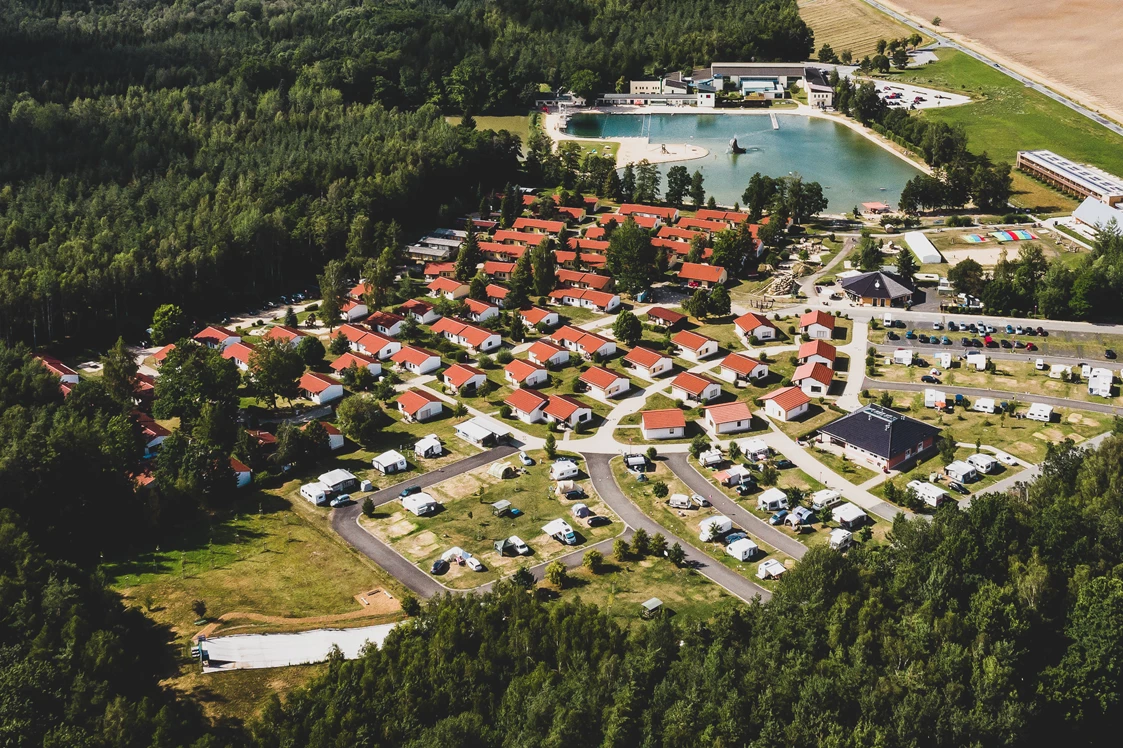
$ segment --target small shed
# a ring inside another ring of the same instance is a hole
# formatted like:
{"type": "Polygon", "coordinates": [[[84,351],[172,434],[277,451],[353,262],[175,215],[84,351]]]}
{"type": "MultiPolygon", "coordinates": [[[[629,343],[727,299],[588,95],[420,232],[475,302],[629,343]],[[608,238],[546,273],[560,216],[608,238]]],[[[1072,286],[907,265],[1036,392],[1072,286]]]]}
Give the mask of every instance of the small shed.
{"type": "Polygon", "coordinates": [[[492,504],[492,512],[494,516],[499,517],[504,516],[509,512],[512,507],[511,501],[501,500],[492,504]]]}
{"type": "Polygon", "coordinates": [[[372,458],[372,465],[375,469],[384,474],[391,474],[406,470],[407,466],[407,462],[405,457],[395,450],[391,450],[372,458]]]}
{"type": "Polygon", "coordinates": [[[747,538],[741,538],[729,544],[726,548],[726,553],[741,562],[753,559],[759,547],[751,540],[747,538]]]}
{"type": "Polygon", "coordinates": [[[846,502],[834,508],[832,511],[833,518],[845,529],[852,531],[867,523],[869,519],[867,514],[861,509],[852,503],[846,502]]]}
{"type": "Polygon", "coordinates": [[[653,618],[661,613],[663,606],[663,602],[657,598],[652,598],[641,604],[641,615],[645,618],[653,618]]]}

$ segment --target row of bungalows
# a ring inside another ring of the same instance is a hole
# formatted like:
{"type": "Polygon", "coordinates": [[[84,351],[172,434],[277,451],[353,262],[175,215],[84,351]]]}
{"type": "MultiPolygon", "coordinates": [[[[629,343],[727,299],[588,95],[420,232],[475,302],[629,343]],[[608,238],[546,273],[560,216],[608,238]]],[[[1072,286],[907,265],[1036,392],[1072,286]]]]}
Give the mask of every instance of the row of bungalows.
{"type": "Polygon", "coordinates": [[[553,332],[548,339],[558,345],[587,359],[597,357],[606,358],[615,354],[616,350],[615,342],[590,332],[568,325],[566,325],[553,332]]]}
{"type": "Polygon", "coordinates": [[[611,291],[613,286],[613,280],[610,276],[587,272],[559,269],[556,274],[557,282],[567,287],[603,291],[611,291]]]}
{"type": "Polygon", "coordinates": [[[591,309],[603,313],[609,313],[619,308],[621,301],[619,296],[613,293],[583,288],[565,287],[550,292],[549,297],[554,303],[569,306],[591,309]]]}
{"type": "Polygon", "coordinates": [[[515,232],[558,236],[566,227],[566,222],[559,220],[549,220],[526,217],[517,217],[513,223],[512,228],[515,232]]]}
{"type": "Polygon", "coordinates": [[[594,416],[592,410],[578,399],[567,395],[547,395],[531,389],[520,388],[513,391],[503,402],[511,408],[513,414],[525,423],[535,423],[543,421],[554,423],[562,423],[572,428],[576,428],[578,424],[590,422],[594,416]]]}
{"type": "Polygon", "coordinates": [[[489,301],[483,301],[467,297],[462,300],[464,307],[464,313],[468,320],[475,323],[483,323],[490,319],[497,317],[499,313],[499,306],[489,301]]]}
{"type": "Polygon", "coordinates": [[[559,368],[569,363],[571,354],[567,348],[546,340],[539,340],[534,342],[528,350],[528,360],[548,368],[559,368]]]}
{"type": "Polygon", "coordinates": [[[797,363],[802,364],[821,364],[833,370],[835,366],[837,355],[837,349],[832,345],[821,339],[813,339],[801,344],[797,352],[797,363]]]}
{"type": "Polygon", "coordinates": [[[607,264],[607,259],[606,255],[598,253],[569,251],[565,250],[557,250],[554,252],[556,264],[566,269],[576,269],[579,267],[590,267],[594,269],[603,269],[607,264]]]}
{"type": "Polygon", "coordinates": [[[728,282],[728,274],[724,267],[700,263],[682,262],[678,275],[679,279],[686,282],[692,287],[699,287],[705,289],[710,289],[718,285],[723,285],[728,282]]]}
{"type": "Polygon", "coordinates": [[[529,246],[525,244],[520,244],[516,243],[508,244],[490,241],[480,241],[479,246],[482,253],[487,260],[506,262],[516,262],[524,254],[528,251],[529,246]]]}
{"type": "Polygon", "coordinates": [[[473,351],[485,353],[501,347],[502,339],[499,334],[465,321],[452,318],[441,318],[430,327],[431,331],[446,338],[455,344],[473,351]]]}
{"type": "MultiPolygon", "coordinates": [[[[595,196],[582,196],[583,207],[571,207],[558,205],[557,209],[559,214],[567,216],[567,220],[580,221],[588,213],[595,213],[599,204],[599,198],[595,196]]],[[[544,199],[549,199],[551,196],[541,197],[534,194],[527,194],[522,196],[522,207],[527,208],[533,206],[536,201],[544,199]]],[[[560,195],[556,194],[551,195],[557,204],[560,201],[560,195]]]]}
{"type": "Polygon", "coordinates": [[[350,348],[355,351],[384,360],[391,358],[394,354],[401,350],[402,344],[393,338],[350,324],[344,324],[339,329],[339,333],[347,339],[350,348]]]}
{"type": "Polygon", "coordinates": [[[806,335],[812,339],[824,339],[828,340],[833,337],[835,328],[835,316],[821,310],[814,310],[801,315],[799,322],[799,328],[801,335],[806,335]]]}
{"type": "Polygon", "coordinates": [[[359,368],[366,368],[372,375],[377,376],[381,375],[382,371],[382,363],[375,357],[355,351],[349,350],[331,363],[330,367],[337,375],[341,375],[352,366],[359,368]]]}
{"type": "Polygon", "coordinates": [[[829,366],[818,362],[810,362],[798,365],[791,379],[792,384],[801,388],[804,393],[810,397],[822,397],[828,394],[833,378],[833,371],[829,366]]]}
{"type": "Polygon", "coordinates": [[[644,440],[655,440],[677,438],[681,438],[685,436],[686,423],[683,411],[677,408],[646,411],[641,412],[641,432],[644,440]]]}

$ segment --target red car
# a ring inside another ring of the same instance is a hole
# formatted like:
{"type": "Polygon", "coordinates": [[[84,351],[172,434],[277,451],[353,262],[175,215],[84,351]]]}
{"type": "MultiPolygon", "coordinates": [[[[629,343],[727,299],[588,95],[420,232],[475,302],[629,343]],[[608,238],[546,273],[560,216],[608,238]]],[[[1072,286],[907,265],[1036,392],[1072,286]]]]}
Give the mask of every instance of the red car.
{"type": "Polygon", "coordinates": [[[1031,342],[1026,344],[1026,350],[1029,351],[1034,351],[1038,350],[1037,346],[1033,343],[1031,342]]]}

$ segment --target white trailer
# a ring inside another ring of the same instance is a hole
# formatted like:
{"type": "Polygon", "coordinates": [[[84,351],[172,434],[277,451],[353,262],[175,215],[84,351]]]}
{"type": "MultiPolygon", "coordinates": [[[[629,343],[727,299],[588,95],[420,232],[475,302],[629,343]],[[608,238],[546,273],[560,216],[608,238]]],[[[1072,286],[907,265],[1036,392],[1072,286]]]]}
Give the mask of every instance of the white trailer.
{"type": "Polygon", "coordinates": [[[699,539],[703,542],[709,542],[726,533],[732,530],[732,521],[728,518],[722,515],[715,515],[702,520],[700,524],[700,530],[699,539]]]}
{"type": "Polygon", "coordinates": [[[747,538],[743,538],[730,543],[726,548],[726,553],[739,561],[747,561],[752,559],[756,554],[758,547],[755,543],[747,538]]]}
{"type": "Polygon", "coordinates": [[[967,353],[965,360],[966,367],[971,367],[978,371],[984,371],[987,366],[988,360],[986,355],[978,352],[967,353]]]}
{"type": "Polygon", "coordinates": [[[966,461],[980,472],[986,474],[993,472],[998,466],[998,461],[989,455],[980,453],[976,453],[968,457],[966,461]]]}
{"type": "Polygon", "coordinates": [[[907,489],[912,489],[920,500],[924,501],[928,506],[937,507],[952,498],[947,492],[934,484],[917,480],[912,480],[906,486],[907,489]]]}
{"type": "Polygon", "coordinates": [[[947,396],[945,392],[930,388],[924,389],[924,403],[926,408],[944,409],[948,404],[947,396]]]}
{"type": "Polygon", "coordinates": [[[996,405],[994,399],[990,398],[977,398],[972,405],[972,410],[985,413],[992,414],[995,412],[996,405]]]}
{"type": "Polygon", "coordinates": [[[1032,403],[1026,414],[1027,419],[1043,422],[1051,422],[1053,414],[1053,408],[1051,405],[1039,403],[1032,403]]]}
{"type": "Polygon", "coordinates": [[[908,366],[912,364],[914,355],[914,352],[910,349],[898,348],[893,354],[893,363],[908,366]]]}

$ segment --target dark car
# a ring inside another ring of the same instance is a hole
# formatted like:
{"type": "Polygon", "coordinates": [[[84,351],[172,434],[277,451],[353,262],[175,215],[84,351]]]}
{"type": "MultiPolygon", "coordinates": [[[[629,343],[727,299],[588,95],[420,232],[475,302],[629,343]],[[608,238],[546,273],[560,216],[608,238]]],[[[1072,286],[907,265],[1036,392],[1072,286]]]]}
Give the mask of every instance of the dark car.
{"type": "Polygon", "coordinates": [[[737,485],[735,489],[740,496],[745,496],[751,493],[755,490],[755,484],[751,482],[748,482],[737,485]]]}
{"type": "Polygon", "coordinates": [[[962,494],[968,494],[970,493],[968,489],[960,483],[953,481],[949,481],[949,487],[958,492],[962,494]]]}
{"type": "Polygon", "coordinates": [[[415,485],[404,488],[400,493],[399,496],[404,498],[413,494],[421,492],[421,487],[415,485]]]}
{"type": "Polygon", "coordinates": [[[568,500],[574,500],[584,498],[587,496],[583,489],[579,488],[575,488],[568,491],[564,494],[564,498],[568,500]]]}
{"type": "Polygon", "coordinates": [[[738,540],[745,539],[748,537],[746,533],[740,532],[732,532],[725,536],[723,542],[728,545],[738,540]]]}
{"type": "Polygon", "coordinates": [[[999,346],[998,342],[992,339],[988,341],[985,344],[987,348],[998,348],[999,346]]]}
{"type": "Polygon", "coordinates": [[[887,339],[892,341],[896,341],[900,339],[900,337],[896,332],[889,331],[887,334],[887,339]]]}
{"type": "Polygon", "coordinates": [[[1041,327],[1037,327],[1037,334],[1040,336],[1044,337],[1048,337],[1048,332],[1041,327]]]}
{"type": "Polygon", "coordinates": [[[587,518],[586,522],[589,527],[596,527],[609,524],[610,522],[609,518],[601,515],[594,515],[587,518]]]}
{"type": "Polygon", "coordinates": [[[789,469],[794,467],[794,463],[786,459],[781,459],[775,462],[775,466],[779,469],[789,469]]]}
{"type": "Polygon", "coordinates": [[[953,321],[949,321],[947,327],[948,331],[958,331],[960,328],[957,323],[953,321]]]}
{"type": "Polygon", "coordinates": [[[1003,339],[999,341],[1002,348],[1008,349],[1013,347],[1010,341],[1006,339],[1003,339]]]}
{"type": "Polygon", "coordinates": [[[1117,358],[1115,351],[1111,349],[1105,349],[1104,355],[1106,359],[1113,360],[1117,358]]]}
{"type": "Polygon", "coordinates": [[[918,339],[920,343],[928,343],[928,336],[922,333],[918,335],[918,339]]]}
{"type": "Polygon", "coordinates": [[[952,345],[952,340],[946,335],[942,337],[941,341],[943,345],[952,345]]]}
{"type": "Polygon", "coordinates": [[[970,339],[969,339],[965,337],[961,339],[961,345],[964,347],[972,347],[972,343],[970,339]]]}
{"type": "Polygon", "coordinates": [[[930,375],[925,375],[921,377],[921,382],[929,384],[940,384],[940,380],[934,376],[930,375]]]}
{"type": "Polygon", "coordinates": [[[1017,349],[1023,349],[1026,347],[1026,343],[1020,340],[1018,340],[1014,342],[1014,348],[1017,349]]]}
{"type": "Polygon", "coordinates": [[[788,510],[780,510],[769,518],[769,525],[778,525],[782,523],[788,514],[788,510]]]}
{"type": "Polygon", "coordinates": [[[974,333],[977,333],[978,331],[976,324],[972,323],[968,325],[966,329],[974,333]]]}
{"type": "Polygon", "coordinates": [[[431,569],[431,574],[438,575],[445,573],[449,568],[449,563],[443,559],[438,559],[433,562],[431,569]]]}

